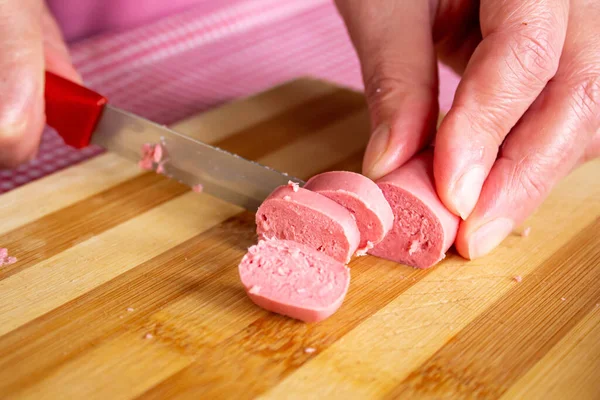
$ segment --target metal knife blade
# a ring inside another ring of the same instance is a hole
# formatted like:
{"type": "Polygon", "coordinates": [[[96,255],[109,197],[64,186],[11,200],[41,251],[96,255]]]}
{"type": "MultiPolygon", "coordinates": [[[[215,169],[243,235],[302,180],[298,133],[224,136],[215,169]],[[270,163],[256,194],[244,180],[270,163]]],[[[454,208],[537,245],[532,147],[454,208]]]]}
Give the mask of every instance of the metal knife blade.
{"type": "Polygon", "coordinates": [[[190,186],[201,184],[204,192],[254,212],[263,201],[276,187],[287,184],[289,180],[303,184],[301,180],[215,147],[176,132],[166,127],[112,106],[106,105],[90,141],[135,162],[140,161],[143,144],[161,144],[165,155],[163,155],[165,175],[190,186]]]}

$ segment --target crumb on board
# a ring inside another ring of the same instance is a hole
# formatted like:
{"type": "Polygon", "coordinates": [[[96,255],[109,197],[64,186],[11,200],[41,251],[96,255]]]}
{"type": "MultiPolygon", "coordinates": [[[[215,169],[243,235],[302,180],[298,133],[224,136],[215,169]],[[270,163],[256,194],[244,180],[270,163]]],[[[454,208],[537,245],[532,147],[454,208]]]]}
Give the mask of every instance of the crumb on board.
{"type": "Polygon", "coordinates": [[[146,339],[152,339],[153,337],[154,336],[150,333],[146,333],[144,337],[146,339]]]}
{"type": "Polygon", "coordinates": [[[367,241],[366,245],[364,248],[358,249],[355,253],[356,256],[360,257],[362,256],[366,256],[369,250],[371,250],[374,246],[374,245],[371,241],[367,241]]]}
{"type": "Polygon", "coordinates": [[[0,267],[5,265],[9,265],[13,264],[17,262],[17,258],[12,256],[9,256],[8,249],[4,248],[0,248],[0,267]]]}
{"type": "Polygon", "coordinates": [[[193,186],[192,187],[192,191],[198,193],[202,193],[203,191],[203,185],[201,184],[197,184],[193,186]]]}
{"type": "Polygon", "coordinates": [[[531,231],[531,227],[525,227],[522,232],[521,235],[523,237],[527,237],[529,236],[531,231]]]}
{"type": "Polygon", "coordinates": [[[260,292],[261,288],[260,286],[253,286],[249,291],[250,294],[258,294],[260,292]]]}
{"type": "Polygon", "coordinates": [[[125,310],[128,312],[133,312],[134,310],[134,308],[130,307],[129,307],[125,310]]]}
{"type": "Polygon", "coordinates": [[[298,192],[299,188],[299,184],[290,180],[289,182],[288,180],[288,186],[290,186],[294,192],[298,192]]]}
{"type": "Polygon", "coordinates": [[[515,276],[513,278],[514,281],[519,283],[522,282],[522,277],[519,275],[515,276]]]}
{"type": "Polygon", "coordinates": [[[567,299],[565,297],[561,297],[561,301],[565,301],[567,299]]]}
{"type": "Polygon", "coordinates": [[[312,347],[308,347],[304,349],[304,352],[308,354],[312,354],[312,353],[316,352],[316,349],[312,347]]]}

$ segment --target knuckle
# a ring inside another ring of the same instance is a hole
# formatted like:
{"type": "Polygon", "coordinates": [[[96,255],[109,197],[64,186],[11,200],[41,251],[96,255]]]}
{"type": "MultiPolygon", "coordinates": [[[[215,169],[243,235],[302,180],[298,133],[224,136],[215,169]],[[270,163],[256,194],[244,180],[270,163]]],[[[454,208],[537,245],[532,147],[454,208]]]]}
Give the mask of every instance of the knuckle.
{"type": "Polygon", "coordinates": [[[600,71],[590,74],[585,74],[576,79],[570,84],[570,88],[572,100],[572,108],[581,121],[586,121],[592,123],[591,129],[597,128],[600,123],[600,71]]]}
{"type": "Polygon", "coordinates": [[[498,147],[503,141],[508,131],[503,124],[502,113],[479,110],[472,110],[465,107],[456,105],[452,114],[456,116],[454,132],[460,132],[461,127],[470,126],[477,136],[471,138],[472,142],[467,145],[479,148],[482,146],[492,148],[498,147]]]}
{"type": "Polygon", "coordinates": [[[517,69],[516,73],[538,84],[544,85],[556,74],[559,64],[559,55],[554,42],[554,36],[549,28],[542,28],[538,27],[534,32],[525,33],[517,35],[512,39],[509,47],[511,52],[511,59],[515,62],[517,69]]]}
{"type": "Polygon", "coordinates": [[[537,167],[537,163],[527,159],[525,159],[516,165],[514,172],[514,182],[517,187],[517,191],[520,187],[529,200],[539,200],[544,198],[549,193],[551,185],[550,181],[543,178],[545,176],[542,168],[537,167]]]}
{"type": "Polygon", "coordinates": [[[369,73],[364,75],[365,93],[369,100],[375,100],[387,97],[393,95],[404,95],[419,92],[425,92],[432,95],[437,96],[438,89],[437,82],[432,82],[428,80],[417,78],[423,75],[423,71],[414,66],[408,64],[404,62],[378,62],[371,67],[369,73]]]}

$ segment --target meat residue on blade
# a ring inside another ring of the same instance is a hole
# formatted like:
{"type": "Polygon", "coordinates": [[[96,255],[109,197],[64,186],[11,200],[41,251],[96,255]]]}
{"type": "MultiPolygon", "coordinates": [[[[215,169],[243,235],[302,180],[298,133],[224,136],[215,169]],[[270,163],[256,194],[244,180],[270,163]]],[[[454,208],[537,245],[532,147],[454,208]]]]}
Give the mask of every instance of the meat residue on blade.
{"type": "Polygon", "coordinates": [[[138,163],[139,167],[145,170],[154,170],[156,173],[163,174],[165,173],[164,165],[168,159],[164,157],[165,155],[165,151],[163,146],[161,143],[155,144],[147,143],[142,146],[141,153],[141,158],[138,163]]]}
{"type": "Polygon", "coordinates": [[[197,184],[193,186],[192,187],[192,191],[198,193],[202,193],[203,189],[203,185],[201,184],[197,184]]]}

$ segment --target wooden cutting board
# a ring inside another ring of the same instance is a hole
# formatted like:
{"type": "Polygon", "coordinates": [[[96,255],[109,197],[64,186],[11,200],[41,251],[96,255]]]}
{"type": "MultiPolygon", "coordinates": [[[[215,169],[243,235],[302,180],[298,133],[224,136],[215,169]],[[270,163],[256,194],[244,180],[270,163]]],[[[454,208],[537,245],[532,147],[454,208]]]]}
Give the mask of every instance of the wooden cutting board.
{"type": "MultiPolygon", "coordinates": [[[[421,271],[368,256],[353,261],[351,289],[340,311],[321,324],[309,325],[264,312],[247,299],[238,280],[237,263],[255,239],[252,214],[153,174],[140,171],[137,166],[109,153],[0,196],[0,244],[20,259],[16,264],[0,268],[0,399],[78,399],[263,398],[267,399],[352,398],[557,398],[600,399],[600,159],[582,167],[565,179],[526,225],[533,227],[529,238],[515,233],[487,258],[468,262],[453,254],[432,270],[421,271]],[[523,276],[519,284],[512,277],[523,276]]],[[[176,124],[175,129],[303,178],[328,169],[358,170],[368,131],[368,119],[362,95],[318,81],[299,80],[176,124]]]]}

